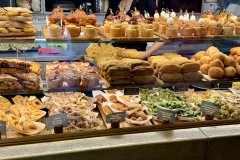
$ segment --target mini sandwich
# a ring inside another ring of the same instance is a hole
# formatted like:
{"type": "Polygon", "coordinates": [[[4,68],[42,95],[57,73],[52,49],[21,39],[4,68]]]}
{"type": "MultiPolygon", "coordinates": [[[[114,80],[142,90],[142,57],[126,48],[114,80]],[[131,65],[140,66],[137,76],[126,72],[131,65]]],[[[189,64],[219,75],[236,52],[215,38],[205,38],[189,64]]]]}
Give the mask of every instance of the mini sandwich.
{"type": "MultiPolygon", "coordinates": [[[[19,7],[6,7],[1,10],[5,10],[5,15],[5,16],[1,15],[0,19],[1,21],[1,17],[4,18],[6,18],[4,17],[6,16],[8,19],[8,20],[15,21],[21,21],[23,22],[32,21],[32,11],[28,10],[30,9],[19,7]]],[[[4,11],[0,12],[3,13],[4,13],[4,11]]]]}
{"type": "Polygon", "coordinates": [[[41,69],[41,65],[39,63],[27,61],[23,61],[14,59],[9,60],[7,59],[0,59],[0,64],[1,68],[0,72],[9,73],[20,72],[27,73],[32,72],[38,75],[39,73],[40,75],[41,69]]]}
{"type": "Polygon", "coordinates": [[[0,74],[0,90],[18,90],[22,89],[22,86],[19,84],[18,79],[10,75],[6,74],[0,74]]]}
{"type": "Polygon", "coordinates": [[[18,79],[21,83],[24,88],[34,90],[39,90],[40,88],[40,77],[33,73],[16,73],[12,74],[13,76],[18,78],[18,79]]]}

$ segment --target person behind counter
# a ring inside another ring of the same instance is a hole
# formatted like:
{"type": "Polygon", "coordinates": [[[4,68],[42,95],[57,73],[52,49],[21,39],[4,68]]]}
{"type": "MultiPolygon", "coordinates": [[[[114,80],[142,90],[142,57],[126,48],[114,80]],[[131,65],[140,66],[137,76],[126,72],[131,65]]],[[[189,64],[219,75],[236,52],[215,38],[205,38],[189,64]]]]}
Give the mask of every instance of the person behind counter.
{"type": "MultiPolygon", "coordinates": [[[[115,14],[120,11],[120,10],[124,12],[128,15],[131,16],[131,11],[135,9],[136,8],[143,16],[145,11],[151,15],[149,16],[153,16],[157,8],[156,4],[156,0],[109,0],[109,7],[106,14],[105,18],[110,15],[111,15],[111,9],[114,14],[115,14]]],[[[163,46],[165,44],[160,42],[158,43],[154,43],[152,47],[148,50],[146,52],[147,43],[113,43],[113,46],[118,47],[127,48],[136,49],[139,51],[143,51],[142,53],[142,57],[140,58],[144,59],[153,54],[163,46]]]]}

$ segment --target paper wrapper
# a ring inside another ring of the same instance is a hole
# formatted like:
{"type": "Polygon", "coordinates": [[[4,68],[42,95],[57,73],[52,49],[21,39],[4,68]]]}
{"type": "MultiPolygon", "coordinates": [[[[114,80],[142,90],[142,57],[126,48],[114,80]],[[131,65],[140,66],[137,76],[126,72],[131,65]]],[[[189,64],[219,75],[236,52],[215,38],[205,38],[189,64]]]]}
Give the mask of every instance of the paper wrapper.
{"type": "Polygon", "coordinates": [[[126,121],[130,124],[139,125],[143,125],[147,123],[148,121],[152,119],[152,116],[148,116],[150,115],[146,116],[149,117],[145,120],[143,121],[135,121],[128,118],[125,118],[126,121]]]}

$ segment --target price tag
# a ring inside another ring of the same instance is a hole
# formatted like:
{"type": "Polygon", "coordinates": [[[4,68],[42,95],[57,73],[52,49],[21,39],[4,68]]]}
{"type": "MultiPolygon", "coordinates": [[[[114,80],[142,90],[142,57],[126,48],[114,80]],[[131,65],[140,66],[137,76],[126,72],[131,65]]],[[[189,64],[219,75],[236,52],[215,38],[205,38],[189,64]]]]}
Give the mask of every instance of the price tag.
{"type": "Polygon", "coordinates": [[[139,88],[125,88],[124,91],[124,95],[139,95],[139,88]]]}
{"type": "Polygon", "coordinates": [[[201,109],[202,114],[205,115],[212,115],[214,117],[218,117],[221,106],[217,104],[206,101],[202,101],[200,111],[201,109]]]}
{"type": "Polygon", "coordinates": [[[218,83],[217,83],[215,88],[223,89],[227,89],[232,87],[232,82],[220,82],[218,83]]]}
{"type": "Polygon", "coordinates": [[[188,91],[189,85],[187,84],[178,84],[180,85],[175,85],[173,86],[173,90],[176,92],[188,91]]]}
{"type": "Polygon", "coordinates": [[[1,135],[6,135],[6,122],[4,121],[0,121],[0,129],[1,135]]]}
{"type": "Polygon", "coordinates": [[[126,113],[124,112],[116,112],[118,113],[113,113],[106,116],[106,122],[108,123],[112,123],[110,122],[114,120],[115,121],[124,122],[125,120],[126,113]]]}
{"type": "Polygon", "coordinates": [[[46,119],[46,127],[47,129],[51,129],[57,126],[60,126],[67,127],[68,123],[67,114],[65,113],[61,114],[58,114],[50,116],[46,119]]]}
{"type": "Polygon", "coordinates": [[[175,123],[176,119],[176,112],[161,108],[157,108],[157,117],[159,120],[166,121],[170,123],[175,123]]]}

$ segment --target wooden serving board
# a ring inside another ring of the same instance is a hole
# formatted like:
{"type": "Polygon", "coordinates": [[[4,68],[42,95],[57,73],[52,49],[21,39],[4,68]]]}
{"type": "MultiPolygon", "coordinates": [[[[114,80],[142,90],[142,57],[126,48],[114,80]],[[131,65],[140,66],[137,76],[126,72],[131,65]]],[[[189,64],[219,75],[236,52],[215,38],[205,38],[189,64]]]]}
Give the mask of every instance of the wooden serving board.
{"type": "Polygon", "coordinates": [[[128,37],[124,36],[126,37],[122,36],[124,37],[112,37],[110,33],[106,33],[104,32],[104,28],[100,27],[102,28],[99,28],[99,33],[101,34],[109,40],[120,41],[133,41],[144,42],[148,42],[159,41],[160,39],[160,37],[156,35],[155,35],[152,37],[128,37]]]}
{"type": "Polygon", "coordinates": [[[21,42],[25,42],[34,41],[36,37],[34,36],[23,36],[21,37],[0,37],[0,41],[5,41],[3,42],[10,41],[21,42]]]}
{"type": "Polygon", "coordinates": [[[101,82],[99,82],[103,89],[104,88],[109,88],[114,87],[116,89],[121,89],[131,87],[155,87],[159,86],[159,87],[163,86],[163,82],[157,78],[156,79],[155,83],[151,84],[146,84],[138,85],[132,84],[134,83],[127,85],[116,85],[112,86],[106,79],[99,75],[100,81],[101,82]]]}
{"type": "Polygon", "coordinates": [[[213,82],[216,81],[227,81],[240,80],[238,79],[230,79],[226,78],[218,79],[211,78],[209,75],[203,74],[202,74],[204,79],[207,81],[213,82]]]}
{"type": "Polygon", "coordinates": [[[209,39],[219,39],[227,37],[224,35],[208,35],[200,37],[201,36],[180,36],[182,35],[175,37],[169,37],[164,34],[162,34],[158,32],[154,32],[154,34],[164,39],[169,40],[194,40],[209,39]]]}
{"type": "Polygon", "coordinates": [[[101,40],[101,37],[99,35],[95,37],[91,38],[81,37],[82,36],[76,37],[71,37],[70,35],[64,36],[65,35],[58,37],[52,37],[48,31],[47,26],[45,25],[42,26],[43,35],[47,42],[48,41],[52,41],[67,42],[69,41],[74,42],[97,42],[101,40]]]}
{"type": "MultiPolygon", "coordinates": [[[[102,105],[99,104],[97,105],[100,113],[102,117],[103,121],[105,124],[107,129],[110,129],[111,128],[111,124],[110,123],[106,123],[106,116],[102,108],[102,105]]],[[[121,122],[120,124],[120,128],[126,128],[139,126],[141,125],[136,125],[130,124],[126,122],[121,122]]],[[[153,125],[152,124],[150,120],[144,125],[149,126],[153,125]]]]}

